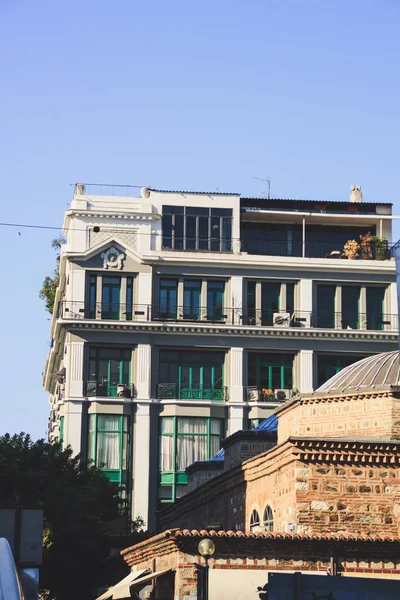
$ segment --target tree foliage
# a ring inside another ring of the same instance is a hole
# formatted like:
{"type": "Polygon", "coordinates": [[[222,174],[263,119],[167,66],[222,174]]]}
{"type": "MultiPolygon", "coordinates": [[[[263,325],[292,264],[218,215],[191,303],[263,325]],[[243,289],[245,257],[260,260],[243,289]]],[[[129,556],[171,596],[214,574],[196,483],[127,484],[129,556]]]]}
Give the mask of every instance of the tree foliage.
{"type": "Polygon", "coordinates": [[[71,448],[63,450],[60,443],[51,444],[42,439],[35,442],[25,433],[12,436],[8,434],[0,436],[0,508],[21,508],[44,509],[44,555],[43,566],[40,570],[40,587],[51,592],[49,598],[59,600],[88,600],[91,596],[90,590],[97,584],[101,563],[107,552],[102,535],[107,522],[118,516],[118,490],[98,468],[84,466],[78,457],[73,457],[71,448]]]}
{"type": "Polygon", "coordinates": [[[53,313],[56,292],[59,282],[59,267],[60,253],[61,245],[66,241],[64,237],[60,236],[52,241],[52,248],[56,250],[57,254],[57,265],[51,276],[46,276],[43,282],[41,290],[39,292],[39,298],[45,301],[46,310],[51,314],[53,313]]]}

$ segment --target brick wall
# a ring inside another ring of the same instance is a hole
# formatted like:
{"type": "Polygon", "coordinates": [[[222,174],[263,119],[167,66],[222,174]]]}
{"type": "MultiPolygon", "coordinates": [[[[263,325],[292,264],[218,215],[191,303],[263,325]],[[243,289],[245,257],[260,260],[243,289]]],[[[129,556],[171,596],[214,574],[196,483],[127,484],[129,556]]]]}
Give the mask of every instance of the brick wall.
{"type": "Polygon", "coordinates": [[[387,390],[378,393],[331,397],[327,396],[321,397],[304,398],[288,407],[279,413],[278,436],[278,443],[282,443],[291,436],[300,436],[326,438],[341,437],[348,435],[400,438],[400,399],[387,390]]]}

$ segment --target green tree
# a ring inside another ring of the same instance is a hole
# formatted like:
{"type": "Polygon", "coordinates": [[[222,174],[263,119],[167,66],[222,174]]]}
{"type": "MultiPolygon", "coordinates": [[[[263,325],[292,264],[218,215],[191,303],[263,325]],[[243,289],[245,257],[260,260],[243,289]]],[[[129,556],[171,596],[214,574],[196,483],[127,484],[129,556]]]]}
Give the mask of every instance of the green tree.
{"type": "Polygon", "coordinates": [[[63,450],[60,443],[51,444],[42,439],[35,442],[25,433],[11,436],[7,434],[0,436],[0,508],[21,508],[44,509],[43,564],[40,570],[40,587],[50,592],[49,598],[59,600],[88,600],[95,585],[101,582],[102,561],[106,558],[108,549],[103,536],[108,524],[119,515],[118,487],[109,481],[102,471],[93,466],[86,467],[78,457],[73,457],[71,447],[63,450]]]}
{"type": "Polygon", "coordinates": [[[61,236],[52,241],[52,248],[56,250],[57,254],[57,264],[56,268],[51,276],[46,276],[43,282],[41,290],[39,292],[39,298],[45,301],[46,310],[51,314],[53,313],[56,292],[59,282],[59,269],[60,253],[61,245],[65,243],[65,237],[61,236]]]}

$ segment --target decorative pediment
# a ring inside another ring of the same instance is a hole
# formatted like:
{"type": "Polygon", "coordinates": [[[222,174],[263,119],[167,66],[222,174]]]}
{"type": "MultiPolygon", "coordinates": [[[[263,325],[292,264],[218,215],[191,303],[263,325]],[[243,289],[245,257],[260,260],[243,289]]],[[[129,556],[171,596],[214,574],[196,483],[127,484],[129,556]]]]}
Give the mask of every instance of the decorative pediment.
{"type": "Polygon", "coordinates": [[[103,260],[103,268],[106,269],[110,268],[111,269],[115,269],[122,270],[123,266],[123,262],[125,258],[125,254],[118,249],[114,246],[112,246],[106,251],[101,253],[101,257],[103,260]]]}

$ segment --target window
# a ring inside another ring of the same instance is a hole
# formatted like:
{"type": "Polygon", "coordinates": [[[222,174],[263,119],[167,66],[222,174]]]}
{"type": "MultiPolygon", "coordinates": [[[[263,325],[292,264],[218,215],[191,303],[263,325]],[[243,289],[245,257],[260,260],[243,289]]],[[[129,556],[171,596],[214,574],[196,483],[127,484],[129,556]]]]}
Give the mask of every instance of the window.
{"type": "Polygon", "coordinates": [[[122,415],[115,415],[89,414],[88,449],[88,460],[92,461],[99,468],[103,470],[110,480],[122,486],[126,486],[128,482],[129,458],[129,420],[128,416],[122,415]]]}
{"type": "Polygon", "coordinates": [[[261,287],[262,295],[262,317],[261,321],[263,326],[273,325],[273,314],[280,311],[280,304],[281,282],[264,282],[261,287]]]}
{"type": "Polygon", "coordinates": [[[347,329],[358,329],[360,325],[359,319],[360,309],[360,300],[361,286],[342,286],[342,328],[347,329]]]}
{"type": "Polygon", "coordinates": [[[335,328],[335,305],[336,285],[317,285],[317,311],[315,317],[316,319],[315,326],[325,328],[335,328]]]}
{"type": "Polygon", "coordinates": [[[64,416],[61,416],[59,422],[59,434],[58,441],[62,444],[63,444],[64,436],[64,416]]]}
{"type": "Polygon", "coordinates": [[[267,505],[264,510],[263,519],[263,526],[265,531],[267,531],[272,532],[274,528],[273,516],[273,512],[271,506],[267,505]]]}
{"type": "Polygon", "coordinates": [[[102,277],[102,319],[118,320],[120,317],[120,295],[121,279],[118,277],[102,277]]]}
{"type": "Polygon", "coordinates": [[[159,357],[159,381],[157,389],[157,398],[162,399],[175,398],[184,399],[221,400],[225,399],[224,376],[224,362],[225,356],[224,352],[210,352],[192,351],[188,349],[183,351],[167,350],[160,350],[159,357]]]}
{"type": "Polygon", "coordinates": [[[133,312],[132,314],[133,306],[133,278],[131,277],[127,277],[126,282],[126,320],[132,320],[133,312]]]}
{"type": "Polygon", "coordinates": [[[163,235],[163,248],[167,249],[195,251],[199,250],[221,252],[230,252],[232,248],[232,209],[200,207],[181,207],[164,205],[162,221],[163,235]]]}
{"type": "Polygon", "coordinates": [[[251,514],[250,521],[250,531],[258,531],[260,527],[260,519],[258,511],[254,509],[251,514]]]}
{"type": "Polygon", "coordinates": [[[224,309],[224,295],[225,283],[222,281],[208,281],[207,286],[207,319],[215,321],[221,320],[225,317],[223,313],[224,309]]]}
{"type": "Polygon", "coordinates": [[[367,287],[366,292],[366,301],[367,323],[367,329],[372,330],[382,330],[384,327],[384,309],[385,287],[367,287]]]}
{"type": "Polygon", "coordinates": [[[293,366],[294,354],[264,353],[249,353],[248,364],[248,385],[270,390],[279,389],[293,389],[293,366]]]}
{"type": "Polygon", "coordinates": [[[96,318],[96,300],[97,276],[95,275],[90,275],[89,278],[89,311],[88,318],[96,318]]]}
{"type": "Polygon", "coordinates": [[[178,282],[175,280],[165,279],[161,279],[160,282],[159,309],[159,317],[165,319],[177,319],[177,296],[178,282]]]}
{"type": "Polygon", "coordinates": [[[161,417],[160,424],[159,462],[160,480],[159,499],[161,503],[174,501],[184,493],[184,486],[187,482],[186,467],[198,461],[205,461],[210,459],[219,451],[222,437],[222,423],[221,419],[174,417],[161,417]]]}
{"type": "Polygon", "coordinates": [[[87,382],[87,396],[95,396],[118,397],[119,385],[125,385],[127,395],[131,392],[130,375],[130,367],[131,349],[109,348],[91,347],[89,350],[89,378],[87,382]]]}
{"type": "Polygon", "coordinates": [[[317,357],[317,387],[319,387],[344,368],[366,357],[364,355],[357,355],[351,354],[347,355],[327,354],[328,355],[319,354],[317,357]]]}
{"type": "Polygon", "coordinates": [[[201,317],[201,281],[184,280],[183,301],[184,301],[183,312],[183,318],[189,320],[199,320],[201,317]]]}

